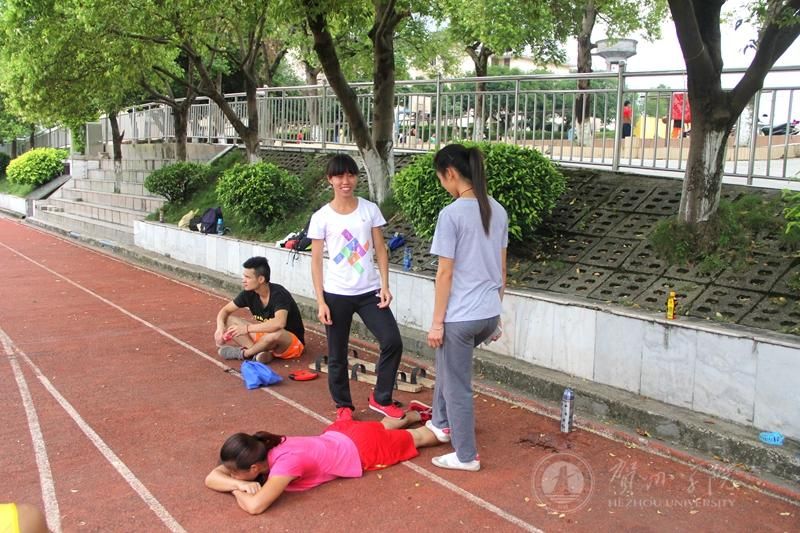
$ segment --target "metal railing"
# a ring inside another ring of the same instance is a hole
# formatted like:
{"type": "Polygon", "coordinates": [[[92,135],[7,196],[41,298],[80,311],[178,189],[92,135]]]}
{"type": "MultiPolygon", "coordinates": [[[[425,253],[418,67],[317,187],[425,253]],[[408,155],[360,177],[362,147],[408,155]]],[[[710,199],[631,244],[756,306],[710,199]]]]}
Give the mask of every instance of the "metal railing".
{"type": "MultiPolygon", "coordinates": [[[[394,148],[399,151],[427,151],[445,143],[461,140],[504,142],[537,149],[558,163],[678,176],[685,171],[689,145],[689,123],[672,129],[671,102],[675,94],[686,93],[685,71],[626,72],[623,66],[619,71],[582,74],[545,74],[495,77],[397,81],[394,108],[395,128],[394,148]],[[622,139],[617,124],[625,100],[632,102],[632,136],[622,139]],[[577,90],[578,79],[591,80],[591,89],[577,90]],[[587,100],[580,117],[575,117],[575,110],[583,99],[587,100]]],[[[756,180],[792,180],[800,175],[800,136],[777,135],[773,127],[790,121],[800,110],[800,67],[773,68],[758,94],[739,119],[729,139],[724,171],[729,180],[752,183],[756,180]],[[758,122],[764,112],[770,117],[767,124],[758,122]],[[781,76],[792,81],[782,84],[781,76]]],[[[257,99],[260,141],[264,147],[354,148],[354,142],[341,106],[329,85],[260,88],[257,99]]],[[[116,117],[127,141],[146,142],[169,140],[175,136],[171,108],[152,104],[133,107],[116,117]]],[[[188,137],[191,142],[230,143],[239,141],[236,131],[215,103],[201,97],[189,110],[188,137]]],[[[352,84],[367,123],[372,123],[371,83],[352,84]]],[[[246,104],[243,93],[226,96],[235,113],[246,123],[246,104]]],[[[88,139],[90,153],[93,143],[110,143],[111,136],[107,118],[100,119],[100,134],[88,139]]],[[[745,71],[733,68],[723,73],[723,87],[733,87],[745,71]]]]}

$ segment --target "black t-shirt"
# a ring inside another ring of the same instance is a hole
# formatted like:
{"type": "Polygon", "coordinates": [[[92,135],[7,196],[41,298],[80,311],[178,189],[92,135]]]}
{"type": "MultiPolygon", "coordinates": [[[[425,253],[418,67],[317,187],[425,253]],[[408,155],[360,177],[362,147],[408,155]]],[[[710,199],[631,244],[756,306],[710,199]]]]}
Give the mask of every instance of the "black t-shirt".
{"type": "Polygon", "coordinates": [[[297,336],[300,341],[305,345],[304,334],[304,326],[298,306],[289,292],[281,285],[269,283],[270,296],[266,306],[263,305],[260,296],[254,291],[243,291],[238,294],[233,301],[236,306],[240,308],[247,307],[257,321],[261,322],[274,318],[276,310],[286,310],[288,315],[285,329],[297,336]]]}

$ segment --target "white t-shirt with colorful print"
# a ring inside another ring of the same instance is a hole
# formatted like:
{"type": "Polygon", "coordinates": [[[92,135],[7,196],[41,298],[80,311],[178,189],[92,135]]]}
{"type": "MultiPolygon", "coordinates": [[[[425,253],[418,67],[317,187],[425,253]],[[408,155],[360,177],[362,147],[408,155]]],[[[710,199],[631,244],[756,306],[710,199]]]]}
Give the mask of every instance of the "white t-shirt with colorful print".
{"type": "Polygon", "coordinates": [[[381,288],[380,276],[374,261],[374,244],[372,240],[372,229],[387,224],[376,203],[358,197],[358,206],[353,212],[345,215],[337,213],[327,204],[312,215],[307,236],[312,239],[323,239],[328,253],[327,269],[323,281],[324,292],[341,295],[359,295],[381,288]]]}

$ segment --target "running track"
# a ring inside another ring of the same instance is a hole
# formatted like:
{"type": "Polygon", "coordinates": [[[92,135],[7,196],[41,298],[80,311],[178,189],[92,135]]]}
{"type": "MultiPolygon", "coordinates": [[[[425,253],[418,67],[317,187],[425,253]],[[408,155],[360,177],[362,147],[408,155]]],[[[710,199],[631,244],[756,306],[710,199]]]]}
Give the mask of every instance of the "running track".
{"type": "MultiPolygon", "coordinates": [[[[443,471],[429,464],[438,450],[426,449],[415,460],[356,480],[337,480],[305,493],[284,494],[265,514],[254,518],[239,510],[231,496],[212,492],[203,486],[203,478],[215,464],[220,444],[231,432],[267,429],[276,433],[318,434],[333,414],[324,378],[303,384],[288,381],[271,388],[247,392],[233,366],[218,361],[211,337],[216,311],[228,298],[139,267],[0,216],[0,475],[0,501],[27,501],[43,508],[52,531],[384,531],[413,529],[419,531],[491,530],[498,531],[796,531],[800,529],[798,502],[783,500],[691,466],[582,429],[563,440],[557,433],[557,422],[528,408],[527,404],[501,400],[486,390],[475,397],[483,471],[479,474],[443,471]],[[552,443],[589,464],[592,492],[580,510],[563,512],[543,504],[534,482],[536,466],[553,454],[552,443]],[[702,497],[702,503],[691,507],[685,502],[702,497]]],[[[300,362],[272,365],[281,375],[304,366],[324,350],[324,337],[309,332],[307,353],[300,362]]],[[[365,384],[352,383],[354,399],[363,410],[369,390],[365,384]]],[[[358,411],[359,419],[376,419],[368,411],[358,411]]],[[[416,396],[398,392],[397,398],[404,402],[416,396]]],[[[272,275],[280,283],[279,265],[272,275]]],[[[418,396],[430,401],[430,392],[418,396]]]]}

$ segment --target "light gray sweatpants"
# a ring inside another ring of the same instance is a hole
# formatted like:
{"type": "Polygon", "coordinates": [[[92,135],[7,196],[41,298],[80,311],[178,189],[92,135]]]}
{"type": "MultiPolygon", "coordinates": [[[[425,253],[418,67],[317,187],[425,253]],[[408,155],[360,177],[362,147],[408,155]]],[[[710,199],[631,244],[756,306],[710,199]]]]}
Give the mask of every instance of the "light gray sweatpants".
{"type": "Polygon", "coordinates": [[[460,461],[468,462],[477,458],[472,390],[472,361],[474,348],[487,339],[494,331],[499,321],[499,316],[486,319],[460,322],[445,322],[443,345],[436,350],[435,361],[435,369],[436,375],[434,393],[432,423],[439,428],[450,428],[452,444],[460,461]]]}

